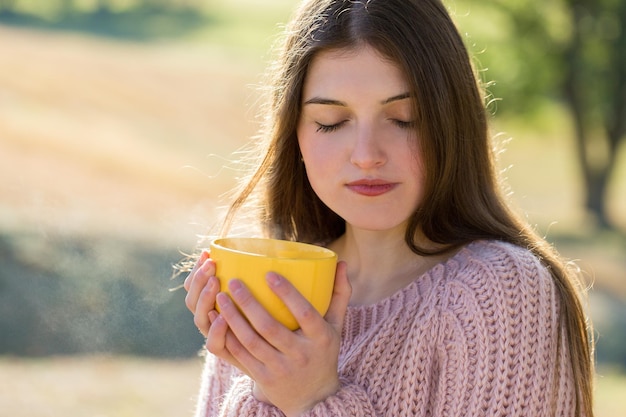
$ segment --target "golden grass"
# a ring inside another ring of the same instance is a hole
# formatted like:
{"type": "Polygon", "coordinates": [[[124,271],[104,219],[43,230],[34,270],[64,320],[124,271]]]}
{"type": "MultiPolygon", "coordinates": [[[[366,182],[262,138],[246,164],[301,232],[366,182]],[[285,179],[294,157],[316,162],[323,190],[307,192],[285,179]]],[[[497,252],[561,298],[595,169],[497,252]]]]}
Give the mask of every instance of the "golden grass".
{"type": "MultiPolygon", "coordinates": [[[[37,359],[0,358],[0,409],[4,415],[15,417],[80,417],[89,416],[110,417],[176,417],[192,416],[198,391],[202,364],[200,358],[184,360],[167,360],[96,356],[92,357],[60,357],[37,359]]],[[[626,375],[608,370],[600,373],[596,385],[596,417],[613,417],[626,415],[626,403],[623,399],[623,394],[626,390],[626,375]]]]}
{"type": "Polygon", "coordinates": [[[626,392],[626,374],[613,370],[607,370],[605,371],[600,371],[596,380],[595,395],[595,417],[611,417],[626,416],[626,399],[623,397],[626,392]]]}
{"type": "Polygon", "coordinates": [[[220,51],[195,44],[138,45],[58,33],[48,33],[0,27],[0,50],[12,58],[0,66],[0,119],[0,193],[3,197],[0,226],[9,229],[23,224],[72,232],[114,233],[164,236],[169,239],[195,235],[188,223],[207,221],[219,195],[233,187],[233,173],[221,173],[224,162],[255,131],[252,84],[257,81],[259,63],[251,58],[236,56],[230,59],[220,51]]]}
{"type": "Polygon", "coordinates": [[[200,358],[185,360],[158,360],[100,356],[96,357],[62,357],[39,359],[0,358],[0,409],[3,415],[18,417],[72,417],[97,416],[134,417],[145,416],[156,417],[189,416],[193,415],[202,364],[200,358]]]}

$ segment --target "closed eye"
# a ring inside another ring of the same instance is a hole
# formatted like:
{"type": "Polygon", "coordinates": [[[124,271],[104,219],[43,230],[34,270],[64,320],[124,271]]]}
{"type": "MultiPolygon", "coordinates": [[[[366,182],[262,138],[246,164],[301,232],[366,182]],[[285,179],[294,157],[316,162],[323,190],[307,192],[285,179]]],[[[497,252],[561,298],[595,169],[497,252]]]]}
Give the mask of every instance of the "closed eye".
{"type": "Polygon", "coordinates": [[[315,123],[318,125],[316,132],[326,133],[330,133],[335,131],[339,129],[345,122],[346,121],[341,121],[341,122],[334,124],[330,125],[326,125],[318,122],[315,123]]]}
{"type": "Polygon", "coordinates": [[[406,121],[395,119],[391,119],[391,122],[397,126],[403,129],[410,129],[414,128],[415,124],[415,122],[413,121],[406,121]]]}

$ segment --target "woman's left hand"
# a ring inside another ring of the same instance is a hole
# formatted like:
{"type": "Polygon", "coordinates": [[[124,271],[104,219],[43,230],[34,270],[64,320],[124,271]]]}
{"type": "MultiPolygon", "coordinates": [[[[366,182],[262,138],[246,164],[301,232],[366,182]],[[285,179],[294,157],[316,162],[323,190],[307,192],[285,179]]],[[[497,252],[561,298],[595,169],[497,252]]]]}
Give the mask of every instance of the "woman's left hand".
{"type": "Polygon", "coordinates": [[[212,322],[207,339],[207,349],[212,353],[238,367],[255,381],[254,394],[257,399],[270,403],[282,410],[286,416],[294,416],[310,409],[316,404],[339,390],[338,361],[341,331],[351,292],[344,262],[338,262],[333,293],[328,312],[323,318],[308,301],[284,278],[274,273],[268,273],[266,278],[269,286],[286,305],[299,323],[300,329],[293,332],[275,320],[254,298],[247,288],[238,280],[231,280],[228,286],[233,298],[224,293],[217,294],[217,302],[222,312],[219,316],[213,311],[210,318],[212,322]]]}

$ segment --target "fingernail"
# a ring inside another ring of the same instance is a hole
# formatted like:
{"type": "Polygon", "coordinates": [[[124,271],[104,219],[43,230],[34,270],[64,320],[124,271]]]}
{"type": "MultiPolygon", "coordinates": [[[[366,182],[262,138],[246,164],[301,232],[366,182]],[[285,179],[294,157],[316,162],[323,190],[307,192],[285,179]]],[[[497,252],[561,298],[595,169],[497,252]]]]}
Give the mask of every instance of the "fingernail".
{"type": "Polygon", "coordinates": [[[227,306],[231,303],[230,297],[225,293],[220,293],[216,295],[216,300],[221,309],[227,306]]]}
{"type": "Polygon", "coordinates": [[[205,262],[208,258],[205,252],[202,252],[199,256],[197,260],[197,265],[201,266],[199,267],[201,268],[204,264],[205,262]]]}
{"type": "Polygon", "coordinates": [[[215,276],[211,276],[208,281],[209,289],[210,291],[214,291],[218,285],[217,279],[215,276]]]}
{"type": "Polygon", "coordinates": [[[228,284],[230,290],[232,294],[236,294],[236,293],[240,292],[243,287],[243,284],[238,280],[232,279],[234,280],[230,280],[228,284]]]}
{"type": "Polygon", "coordinates": [[[272,272],[268,272],[266,276],[266,279],[269,285],[275,287],[281,284],[281,277],[277,274],[272,272]]]}
{"type": "Polygon", "coordinates": [[[212,260],[208,259],[206,260],[205,260],[201,268],[203,273],[208,273],[209,270],[211,266],[211,261],[212,260]]]}
{"type": "Polygon", "coordinates": [[[218,314],[215,310],[211,310],[208,314],[209,321],[212,323],[218,318],[218,314]]]}

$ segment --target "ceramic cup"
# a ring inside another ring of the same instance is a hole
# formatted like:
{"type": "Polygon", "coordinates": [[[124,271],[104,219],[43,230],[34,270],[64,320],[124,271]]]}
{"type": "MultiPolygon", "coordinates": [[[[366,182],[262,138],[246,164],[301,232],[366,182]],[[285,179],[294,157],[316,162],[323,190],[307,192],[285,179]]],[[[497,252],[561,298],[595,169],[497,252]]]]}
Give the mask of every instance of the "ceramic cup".
{"type": "Polygon", "coordinates": [[[210,243],[210,255],[216,265],[216,275],[220,281],[222,292],[229,293],[228,282],[234,278],[241,280],[260,304],[277,320],[293,331],[299,327],[298,323],[285,305],[268,286],[265,277],[269,271],[277,273],[289,281],[314,307],[321,315],[325,314],[329,306],[333,290],[337,259],[337,255],[329,249],[314,245],[274,239],[252,238],[219,238],[210,243]]]}

